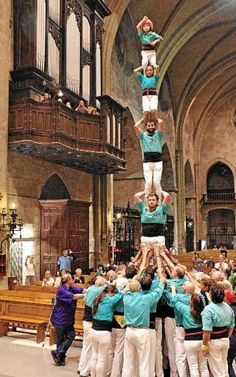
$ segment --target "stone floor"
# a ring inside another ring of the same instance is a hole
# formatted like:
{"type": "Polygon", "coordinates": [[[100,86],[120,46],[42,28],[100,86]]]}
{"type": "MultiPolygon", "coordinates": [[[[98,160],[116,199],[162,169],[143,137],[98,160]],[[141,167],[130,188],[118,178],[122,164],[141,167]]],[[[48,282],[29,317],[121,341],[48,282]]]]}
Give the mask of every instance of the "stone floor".
{"type": "Polygon", "coordinates": [[[35,337],[29,336],[23,338],[22,336],[12,334],[15,336],[1,337],[0,340],[0,377],[67,377],[76,376],[79,355],[81,350],[79,341],[75,341],[68,352],[68,354],[66,366],[62,367],[58,367],[54,365],[51,355],[50,350],[56,347],[49,347],[46,342],[44,346],[35,344],[35,337]]]}

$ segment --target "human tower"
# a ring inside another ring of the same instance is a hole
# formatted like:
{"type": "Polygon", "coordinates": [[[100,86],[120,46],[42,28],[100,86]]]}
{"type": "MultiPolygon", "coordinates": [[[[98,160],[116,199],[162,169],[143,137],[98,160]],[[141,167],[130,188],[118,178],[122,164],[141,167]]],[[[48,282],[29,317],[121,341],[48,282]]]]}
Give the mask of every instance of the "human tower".
{"type": "Polygon", "coordinates": [[[145,182],[145,186],[144,191],[135,194],[135,200],[141,215],[142,230],[141,241],[141,247],[139,252],[133,261],[138,266],[144,268],[148,265],[152,265],[156,264],[156,258],[160,251],[165,245],[164,231],[164,227],[171,198],[168,193],[163,191],[161,185],[161,180],[163,168],[162,153],[162,149],[164,144],[165,132],[164,122],[158,116],[158,95],[157,88],[159,79],[160,68],[157,62],[155,47],[163,38],[158,34],[153,31],[153,23],[146,15],[137,25],[138,34],[142,44],[142,50],[141,54],[142,60],[141,66],[134,70],[140,83],[142,90],[142,96],[143,118],[137,122],[134,126],[135,131],[140,141],[143,157],[143,171],[145,182]],[[144,130],[140,127],[143,123],[144,130]]]}

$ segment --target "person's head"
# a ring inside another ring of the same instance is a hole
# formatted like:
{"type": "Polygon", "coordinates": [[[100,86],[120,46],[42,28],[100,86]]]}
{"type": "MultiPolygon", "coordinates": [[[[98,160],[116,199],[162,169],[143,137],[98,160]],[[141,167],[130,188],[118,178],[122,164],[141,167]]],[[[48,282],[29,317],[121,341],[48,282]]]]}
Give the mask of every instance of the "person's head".
{"type": "Polygon", "coordinates": [[[155,210],[157,208],[158,204],[158,199],[159,199],[157,195],[155,194],[150,194],[149,196],[148,194],[147,200],[147,204],[149,209],[155,210]]]}
{"type": "Polygon", "coordinates": [[[77,268],[75,271],[75,273],[77,277],[81,277],[82,273],[82,269],[81,268],[77,268]]]}
{"type": "Polygon", "coordinates": [[[68,256],[68,250],[66,249],[64,250],[63,251],[63,256],[68,256]]]}
{"type": "Polygon", "coordinates": [[[132,292],[139,292],[141,290],[141,286],[138,280],[136,279],[135,279],[129,282],[129,290],[132,292]]]}
{"type": "Polygon", "coordinates": [[[192,294],[191,298],[190,299],[190,311],[192,315],[196,322],[201,323],[201,312],[202,312],[204,308],[204,304],[199,295],[197,294],[192,294]]]}
{"type": "Polygon", "coordinates": [[[149,291],[151,287],[152,283],[152,279],[150,275],[148,274],[146,274],[142,276],[140,281],[141,287],[143,291],[149,291]]]}
{"type": "Polygon", "coordinates": [[[183,269],[184,268],[182,268],[178,266],[176,266],[171,273],[171,277],[174,278],[178,278],[180,279],[184,277],[185,273],[183,269]]]}
{"type": "Polygon", "coordinates": [[[156,122],[152,121],[148,121],[146,125],[146,131],[148,135],[153,135],[155,133],[156,129],[156,122]]]}
{"type": "Polygon", "coordinates": [[[133,265],[128,265],[127,267],[126,265],[125,276],[128,279],[132,279],[136,274],[137,276],[137,268],[133,265]]]}
{"type": "Polygon", "coordinates": [[[85,105],[84,101],[82,100],[79,101],[79,106],[82,107],[86,106],[85,105]]]}
{"type": "Polygon", "coordinates": [[[212,271],[212,280],[214,280],[216,282],[222,281],[223,280],[223,276],[221,272],[216,270],[212,271]]]}
{"type": "Polygon", "coordinates": [[[188,294],[194,294],[195,288],[194,284],[189,281],[187,281],[183,284],[182,289],[183,293],[188,294]]]}
{"type": "Polygon", "coordinates": [[[110,282],[113,282],[117,277],[117,273],[115,271],[111,270],[110,269],[107,273],[107,277],[110,282]]]}
{"type": "Polygon", "coordinates": [[[104,270],[104,266],[101,264],[99,264],[97,268],[97,270],[103,272],[104,270]]]}
{"type": "Polygon", "coordinates": [[[61,278],[61,285],[68,286],[68,287],[73,285],[73,280],[71,274],[65,273],[61,278]]]}
{"type": "Polygon", "coordinates": [[[200,285],[201,291],[205,292],[209,292],[211,284],[211,280],[210,277],[203,277],[200,282],[200,285]]]}
{"type": "Polygon", "coordinates": [[[224,292],[224,288],[218,284],[212,284],[210,288],[210,296],[213,303],[222,303],[224,299],[225,295],[224,292]]]}
{"type": "Polygon", "coordinates": [[[30,259],[30,263],[33,263],[34,261],[34,256],[30,256],[29,261],[30,259]]]}
{"type": "Polygon", "coordinates": [[[145,34],[146,33],[151,32],[149,31],[153,30],[153,24],[151,20],[150,19],[146,19],[142,26],[142,29],[145,34]]]}
{"type": "Polygon", "coordinates": [[[232,290],[232,286],[231,283],[227,280],[221,280],[223,281],[219,281],[218,284],[223,287],[224,290],[232,290]]]}
{"type": "Polygon", "coordinates": [[[44,275],[46,280],[49,280],[51,277],[51,272],[48,270],[45,271],[45,275],[44,275]]]}
{"type": "Polygon", "coordinates": [[[61,277],[67,273],[65,269],[61,269],[59,272],[59,276],[61,276],[61,277]]]}
{"type": "Polygon", "coordinates": [[[146,77],[150,77],[154,76],[154,67],[152,65],[148,65],[145,70],[145,73],[146,77]]]}
{"type": "Polygon", "coordinates": [[[221,254],[218,259],[219,262],[222,263],[223,263],[225,258],[223,258],[225,257],[221,254]]]}
{"type": "Polygon", "coordinates": [[[98,307],[101,302],[104,298],[106,296],[114,296],[117,292],[117,290],[115,286],[111,285],[107,286],[106,286],[104,290],[96,297],[93,303],[93,307],[92,311],[93,315],[95,315],[98,309],[98,307]]]}
{"type": "Polygon", "coordinates": [[[153,268],[152,267],[148,267],[143,271],[142,275],[144,276],[145,275],[149,275],[153,281],[154,277],[155,279],[155,272],[153,268]]]}
{"type": "Polygon", "coordinates": [[[96,278],[95,285],[98,286],[104,286],[107,282],[107,280],[101,276],[99,276],[96,278]]]}
{"type": "Polygon", "coordinates": [[[230,290],[225,290],[225,301],[229,304],[234,304],[236,303],[236,299],[234,291],[230,290]]]}

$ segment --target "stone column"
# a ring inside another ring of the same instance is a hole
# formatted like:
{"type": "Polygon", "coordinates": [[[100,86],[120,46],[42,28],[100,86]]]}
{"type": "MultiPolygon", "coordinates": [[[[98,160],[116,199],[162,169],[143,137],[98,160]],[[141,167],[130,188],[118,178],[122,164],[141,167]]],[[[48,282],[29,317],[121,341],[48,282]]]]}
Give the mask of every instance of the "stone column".
{"type": "Polygon", "coordinates": [[[183,154],[182,150],[177,150],[176,153],[176,166],[177,188],[177,216],[176,220],[177,224],[178,240],[178,247],[179,253],[181,253],[185,251],[185,235],[186,231],[185,208],[185,202],[184,183],[184,179],[183,158],[183,154]]]}
{"type": "Polygon", "coordinates": [[[96,268],[100,261],[101,257],[102,250],[101,249],[101,187],[100,176],[94,174],[93,179],[93,210],[94,232],[94,267],[96,268]]]}
{"type": "Polygon", "coordinates": [[[198,249],[198,241],[201,239],[200,236],[201,231],[200,230],[201,219],[200,204],[201,191],[200,176],[200,165],[199,163],[195,163],[194,165],[195,175],[194,173],[195,181],[195,191],[196,195],[195,206],[195,211],[196,217],[195,215],[196,221],[195,227],[196,235],[196,249],[198,249]]]}
{"type": "MultiPolygon", "coordinates": [[[[0,155],[0,192],[2,195],[2,199],[0,202],[0,208],[4,207],[7,208],[7,195],[8,191],[7,186],[8,182],[7,181],[8,172],[7,169],[8,147],[8,125],[9,83],[9,73],[11,57],[11,32],[10,28],[11,12],[11,1],[1,1],[0,24],[0,52],[1,50],[0,59],[0,86],[1,90],[0,113],[1,124],[0,129],[0,138],[1,142],[0,155]]],[[[4,286],[6,282],[6,279],[0,281],[0,287],[4,286]]]]}

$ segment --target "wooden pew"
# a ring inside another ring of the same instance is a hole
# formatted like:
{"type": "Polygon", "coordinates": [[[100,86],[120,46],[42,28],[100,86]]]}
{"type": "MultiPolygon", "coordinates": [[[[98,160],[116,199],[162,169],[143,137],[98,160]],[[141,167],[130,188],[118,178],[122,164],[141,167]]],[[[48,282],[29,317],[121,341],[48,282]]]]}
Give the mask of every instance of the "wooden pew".
{"type": "MultiPolygon", "coordinates": [[[[50,318],[53,306],[52,300],[55,296],[55,292],[47,292],[24,290],[14,291],[2,290],[0,293],[0,336],[6,335],[10,324],[11,325],[17,327],[32,328],[37,330],[36,342],[41,342],[44,340],[46,328],[49,323],[50,318]]],[[[77,309],[75,315],[75,327],[77,335],[82,335],[83,333],[82,321],[84,304],[84,300],[80,299],[77,303],[77,309]]],[[[49,332],[50,344],[55,343],[53,327],[51,324],[49,327],[49,332]]]]}

